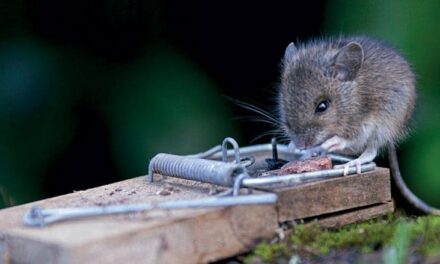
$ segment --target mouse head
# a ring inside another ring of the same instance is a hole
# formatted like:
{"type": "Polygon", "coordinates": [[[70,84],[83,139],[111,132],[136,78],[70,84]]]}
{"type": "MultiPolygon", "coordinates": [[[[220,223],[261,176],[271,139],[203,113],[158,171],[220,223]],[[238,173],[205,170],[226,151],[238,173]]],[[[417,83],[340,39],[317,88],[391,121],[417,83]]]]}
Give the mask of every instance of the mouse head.
{"type": "Polygon", "coordinates": [[[282,128],[297,148],[303,149],[319,145],[332,136],[338,136],[348,139],[353,135],[354,126],[359,123],[358,115],[361,111],[361,101],[358,95],[357,79],[364,59],[364,53],[360,44],[355,42],[345,43],[338,42],[333,44],[323,43],[317,43],[298,48],[292,43],[286,48],[283,65],[280,88],[279,110],[282,128]]]}

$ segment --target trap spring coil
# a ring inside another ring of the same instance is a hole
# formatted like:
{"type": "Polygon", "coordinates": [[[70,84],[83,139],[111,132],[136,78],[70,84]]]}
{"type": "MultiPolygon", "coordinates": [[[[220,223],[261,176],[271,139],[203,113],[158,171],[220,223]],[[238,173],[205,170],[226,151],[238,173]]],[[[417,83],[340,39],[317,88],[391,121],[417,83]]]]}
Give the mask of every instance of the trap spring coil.
{"type": "Polygon", "coordinates": [[[153,173],[158,173],[165,176],[170,176],[178,178],[192,180],[224,186],[233,186],[235,177],[246,172],[246,170],[243,165],[234,163],[228,163],[220,161],[193,158],[169,154],[159,153],[149,162],[149,170],[148,181],[153,182],[153,173]]]}

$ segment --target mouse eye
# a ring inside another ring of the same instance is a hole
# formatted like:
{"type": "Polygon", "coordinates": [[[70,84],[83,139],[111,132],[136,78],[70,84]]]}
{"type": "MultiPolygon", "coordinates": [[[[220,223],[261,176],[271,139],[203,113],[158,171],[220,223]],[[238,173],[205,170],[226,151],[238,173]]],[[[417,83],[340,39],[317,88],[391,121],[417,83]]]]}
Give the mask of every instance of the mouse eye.
{"type": "Polygon", "coordinates": [[[327,100],[323,100],[319,102],[315,110],[315,113],[321,113],[327,110],[330,104],[331,103],[327,100]]]}

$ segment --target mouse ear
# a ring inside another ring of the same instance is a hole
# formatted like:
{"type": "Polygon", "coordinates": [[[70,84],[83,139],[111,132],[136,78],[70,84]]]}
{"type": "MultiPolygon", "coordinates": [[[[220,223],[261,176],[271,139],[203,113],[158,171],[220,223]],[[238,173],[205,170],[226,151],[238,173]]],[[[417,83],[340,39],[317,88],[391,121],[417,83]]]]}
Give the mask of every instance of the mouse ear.
{"type": "Polygon", "coordinates": [[[291,42],[288,46],[285,51],[284,58],[284,64],[286,65],[290,63],[294,55],[297,51],[297,49],[293,42],[291,42]]]}
{"type": "Polygon", "coordinates": [[[363,62],[364,58],[364,54],[363,49],[359,43],[355,42],[351,42],[345,46],[341,48],[335,56],[334,68],[335,72],[335,77],[342,81],[349,81],[353,80],[356,76],[363,62]]]}

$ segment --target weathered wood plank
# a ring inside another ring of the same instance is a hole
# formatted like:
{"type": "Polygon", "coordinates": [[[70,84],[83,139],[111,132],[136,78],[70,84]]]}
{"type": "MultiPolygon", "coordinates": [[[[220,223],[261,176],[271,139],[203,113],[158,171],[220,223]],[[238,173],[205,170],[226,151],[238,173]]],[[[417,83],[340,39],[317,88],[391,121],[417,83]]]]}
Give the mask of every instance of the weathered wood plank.
{"type": "Polygon", "coordinates": [[[72,193],[31,203],[0,210],[0,215],[9,217],[0,217],[0,230],[20,226],[22,217],[32,206],[37,205],[49,208],[60,207],[70,207],[93,206],[150,202],[168,201],[178,199],[194,199],[208,196],[210,186],[206,184],[176,179],[172,179],[172,181],[159,181],[152,184],[147,184],[145,177],[138,177],[119,182],[90,189],[80,191],[76,191],[72,193]],[[156,194],[162,190],[168,190],[174,188],[169,195],[162,195],[156,194]]]}
{"type": "Polygon", "coordinates": [[[364,208],[356,209],[352,211],[345,212],[338,214],[329,216],[321,217],[318,220],[321,227],[328,228],[338,228],[350,224],[358,222],[376,218],[380,216],[385,215],[394,211],[394,202],[391,201],[386,203],[369,206],[364,208]]]}
{"type": "Polygon", "coordinates": [[[8,259],[13,263],[204,263],[243,252],[250,249],[259,239],[273,237],[278,226],[275,205],[260,205],[198,210],[157,211],[125,215],[98,217],[59,223],[41,229],[24,227],[20,224],[23,215],[34,203],[48,208],[111,204],[117,204],[199,198],[208,196],[209,185],[176,179],[169,179],[149,185],[145,183],[144,178],[137,178],[121,182],[0,211],[0,231],[2,235],[1,246],[3,257],[8,259]],[[158,195],[157,192],[165,188],[172,191],[170,195],[158,195]]]}
{"type": "Polygon", "coordinates": [[[381,203],[385,203],[391,201],[389,169],[377,168],[373,171],[357,175],[335,178],[323,181],[315,182],[293,187],[277,189],[273,191],[278,194],[278,212],[279,222],[283,222],[298,219],[302,219],[345,210],[381,203]]]}
{"type": "Polygon", "coordinates": [[[92,220],[74,221],[58,224],[42,229],[28,229],[18,228],[6,232],[11,261],[19,263],[203,263],[237,254],[250,249],[258,239],[272,237],[277,225],[275,212],[271,216],[269,206],[250,206],[222,209],[206,210],[177,217],[166,216],[162,219],[143,221],[139,218],[135,221],[117,221],[108,217],[97,218],[92,220]]]}
{"type": "Polygon", "coordinates": [[[273,191],[279,195],[278,205],[239,206],[228,208],[189,210],[157,211],[113,216],[97,217],[54,224],[43,229],[23,227],[21,223],[24,213],[34,205],[39,205],[47,208],[121,204],[202,198],[208,196],[211,185],[171,178],[148,185],[143,177],[137,178],[3,210],[0,211],[0,253],[5,263],[97,263],[203,263],[231,256],[248,250],[260,239],[272,237],[281,222],[314,217],[318,217],[321,224],[327,227],[333,227],[373,218],[393,210],[390,191],[389,173],[387,169],[378,168],[373,172],[321,181],[273,191]]]}
{"type": "MultiPolygon", "coordinates": [[[[368,220],[374,219],[388,214],[393,212],[395,208],[394,205],[394,200],[386,203],[373,205],[362,208],[358,208],[350,211],[346,211],[338,213],[309,218],[305,220],[302,224],[309,225],[318,222],[319,225],[324,228],[335,229],[351,224],[368,220]]],[[[291,229],[284,231],[284,237],[290,236],[294,230],[295,226],[291,229]]]]}

